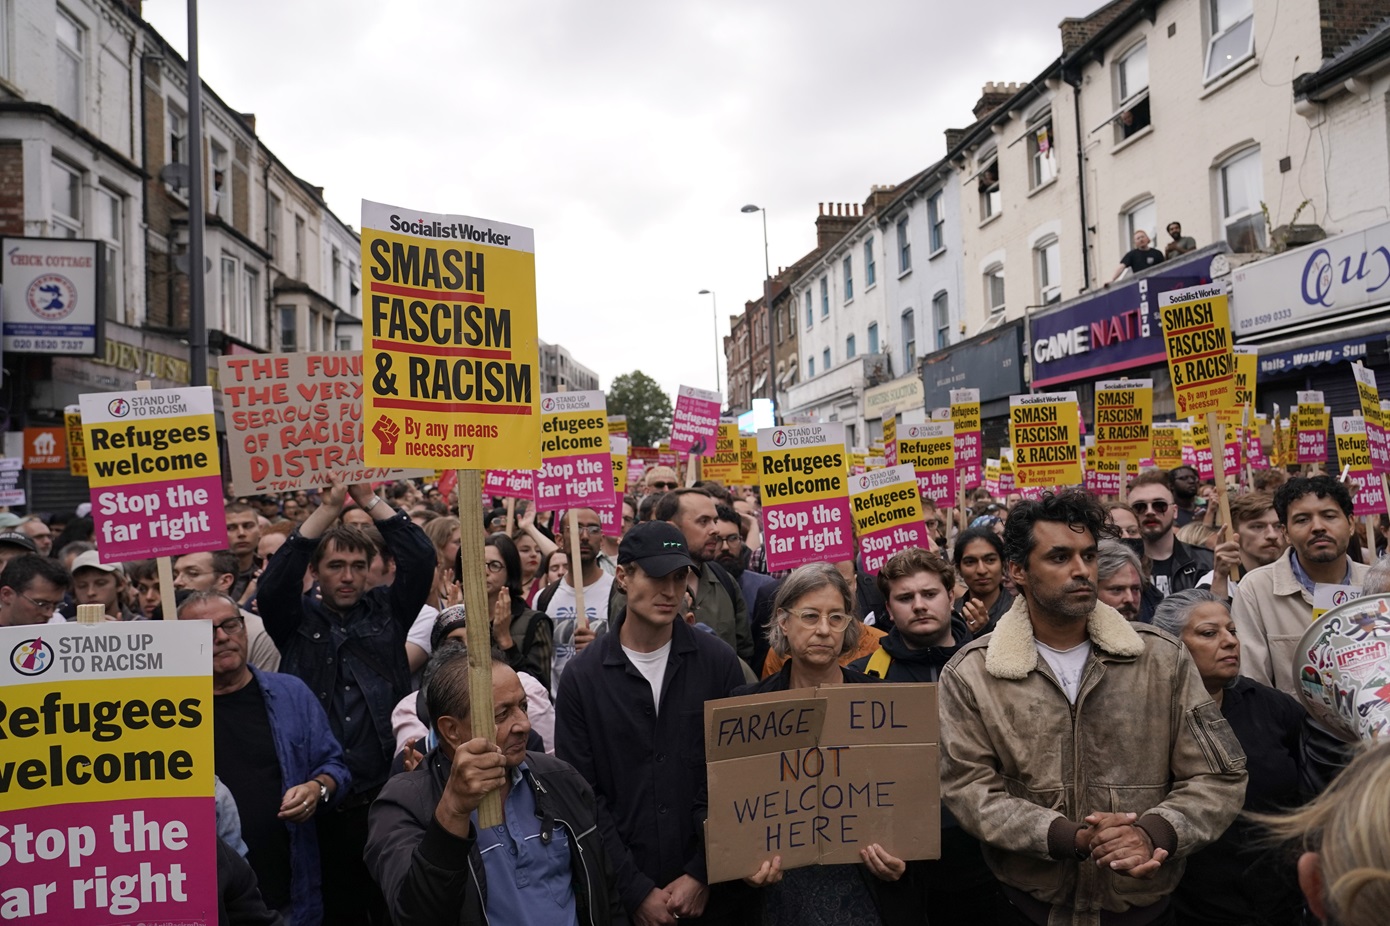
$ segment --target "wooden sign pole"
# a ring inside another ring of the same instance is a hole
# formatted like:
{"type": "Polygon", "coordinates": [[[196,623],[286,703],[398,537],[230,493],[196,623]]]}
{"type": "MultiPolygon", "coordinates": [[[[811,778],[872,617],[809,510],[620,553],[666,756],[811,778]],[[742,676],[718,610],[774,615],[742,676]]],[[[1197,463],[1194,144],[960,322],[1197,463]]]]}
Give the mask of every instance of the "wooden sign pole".
{"type": "MultiPolygon", "coordinates": [[[[1209,441],[1213,447],[1216,446],[1213,436],[1220,435],[1220,445],[1223,449],[1223,459],[1222,472],[1214,479],[1217,492],[1221,524],[1227,528],[1228,539],[1234,540],[1230,509],[1228,491],[1224,474],[1224,427],[1218,425],[1215,412],[1206,412],[1206,419],[1209,441]],[[1218,426],[1223,429],[1218,431],[1218,426]]],[[[1231,578],[1240,581],[1240,567],[1234,567],[1231,572],[1231,578]]],[[[1213,451],[1213,462],[1215,456],[1213,451]]]]}
{"type": "Polygon", "coordinates": [[[568,566],[570,580],[574,590],[577,626],[587,630],[589,626],[584,599],[584,579],[580,557],[580,529],[574,507],[566,512],[570,550],[568,566]]]}
{"type": "MultiPolygon", "coordinates": [[[[485,539],[480,527],[483,523],[481,474],[479,470],[457,470],[460,535],[460,553],[462,573],[459,577],[464,599],[470,706],[469,712],[472,737],[495,741],[491,655],[492,643],[490,611],[488,607],[484,570],[485,556],[485,539]]],[[[499,826],[503,821],[501,795],[497,790],[486,794],[478,809],[479,828],[499,826]]]]}
{"type": "Polygon", "coordinates": [[[1127,503],[1128,458],[1122,458],[1119,465],[1120,475],[1118,501],[1123,504],[1127,503]]]}

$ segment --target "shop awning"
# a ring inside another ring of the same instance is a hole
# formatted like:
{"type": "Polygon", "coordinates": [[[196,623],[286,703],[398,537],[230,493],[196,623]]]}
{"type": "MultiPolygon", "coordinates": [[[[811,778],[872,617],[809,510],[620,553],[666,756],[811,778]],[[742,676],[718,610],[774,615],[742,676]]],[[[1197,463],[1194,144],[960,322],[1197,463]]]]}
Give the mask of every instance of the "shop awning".
{"type": "Polygon", "coordinates": [[[1375,322],[1332,333],[1322,332],[1259,345],[1259,375],[1264,376],[1276,376],[1315,366],[1363,360],[1373,351],[1385,352],[1387,345],[1384,321],[1375,322]],[[1357,336],[1346,337],[1349,333],[1357,336]]]}

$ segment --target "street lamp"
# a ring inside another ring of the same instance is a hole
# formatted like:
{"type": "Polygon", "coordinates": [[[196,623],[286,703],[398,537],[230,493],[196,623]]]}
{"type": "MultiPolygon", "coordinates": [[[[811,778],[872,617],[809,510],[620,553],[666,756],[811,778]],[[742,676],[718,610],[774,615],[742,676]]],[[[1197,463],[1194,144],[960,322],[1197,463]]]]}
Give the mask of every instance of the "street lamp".
{"type": "Polygon", "coordinates": [[[719,376],[719,358],[721,351],[721,346],[719,338],[719,333],[717,307],[717,297],[714,291],[707,289],[700,289],[699,295],[711,294],[714,326],[715,360],[715,388],[719,391],[724,392],[719,376]]]}
{"type": "Polygon", "coordinates": [[[772,404],[773,421],[775,426],[781,424],[781,417],[778,411],[776,395],[777,388],[775,372],[776,365],[775,354],[774,333],[770,267],[768,243],[766,209],[753,204],[742,206],[740,211],[745,214],[761,212],[763,228],[765,273],[764,288],[764,301],[767,324],[768,369],[769,397],[772,404]]]}

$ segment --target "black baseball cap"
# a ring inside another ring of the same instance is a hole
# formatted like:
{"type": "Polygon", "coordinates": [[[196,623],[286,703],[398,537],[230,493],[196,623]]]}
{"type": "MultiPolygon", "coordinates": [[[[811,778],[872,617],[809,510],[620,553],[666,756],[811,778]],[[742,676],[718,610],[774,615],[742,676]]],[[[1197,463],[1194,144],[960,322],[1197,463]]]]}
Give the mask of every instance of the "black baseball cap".
{"type": "Polygon", "coordinates": [[[31,538],[27,535],[18,531],[6,531],[0,533],[0,545],[6,545],[18,547],[28,552],[37,553],[37,547],[31,538]]]}
{"type": "Polygon", "coordinates": [[[683,533],[671,523],[660,521],[638,523],[628,530],[620,542],[617,561],[621,565],[636,563],[640,565],[643,571],[654,578],[662,578],[683,567],[694,568],[683,533]]]}

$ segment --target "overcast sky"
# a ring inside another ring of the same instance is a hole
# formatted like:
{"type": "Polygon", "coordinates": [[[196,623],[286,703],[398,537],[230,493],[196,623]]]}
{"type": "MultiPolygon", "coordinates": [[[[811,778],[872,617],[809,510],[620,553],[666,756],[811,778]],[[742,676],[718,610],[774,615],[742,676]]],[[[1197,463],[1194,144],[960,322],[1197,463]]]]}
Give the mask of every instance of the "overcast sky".
{"type": "MultiPolygon", "coordinates": [[[[717,293],[720,335],[728,332],[728,317],[762,292],[762,230],[758,216],[739,213],[745,202],[767,207],[772,267],[791,263],[813,248],[817,202],[863,202],[872,184],[900,182],[944,155],[944,128],[967,125],[984,81],[1029,81],[1060,52],[1057,23],[1100,6],[1100,1],[997,0],[987,5],[920,0],[764,0],[570,0],[478,2],[451,0],[222,0],[199,6],[201,69],[204,80],[232,109],[256,113],[258,134],[292,171],[324,191],[334,213],[358,228],[362,198],[424,211],[471,215],[535,228],[540,337],[563,345],[607,385],[618,374],[643,368],[673,394],[680,383],[723,390],[723,359],[716,386],[714,317],[707,288],[717,293]]],[[[181,52],[187,47],[185,0],[144,0],[144,16],[181,52]]]]}

